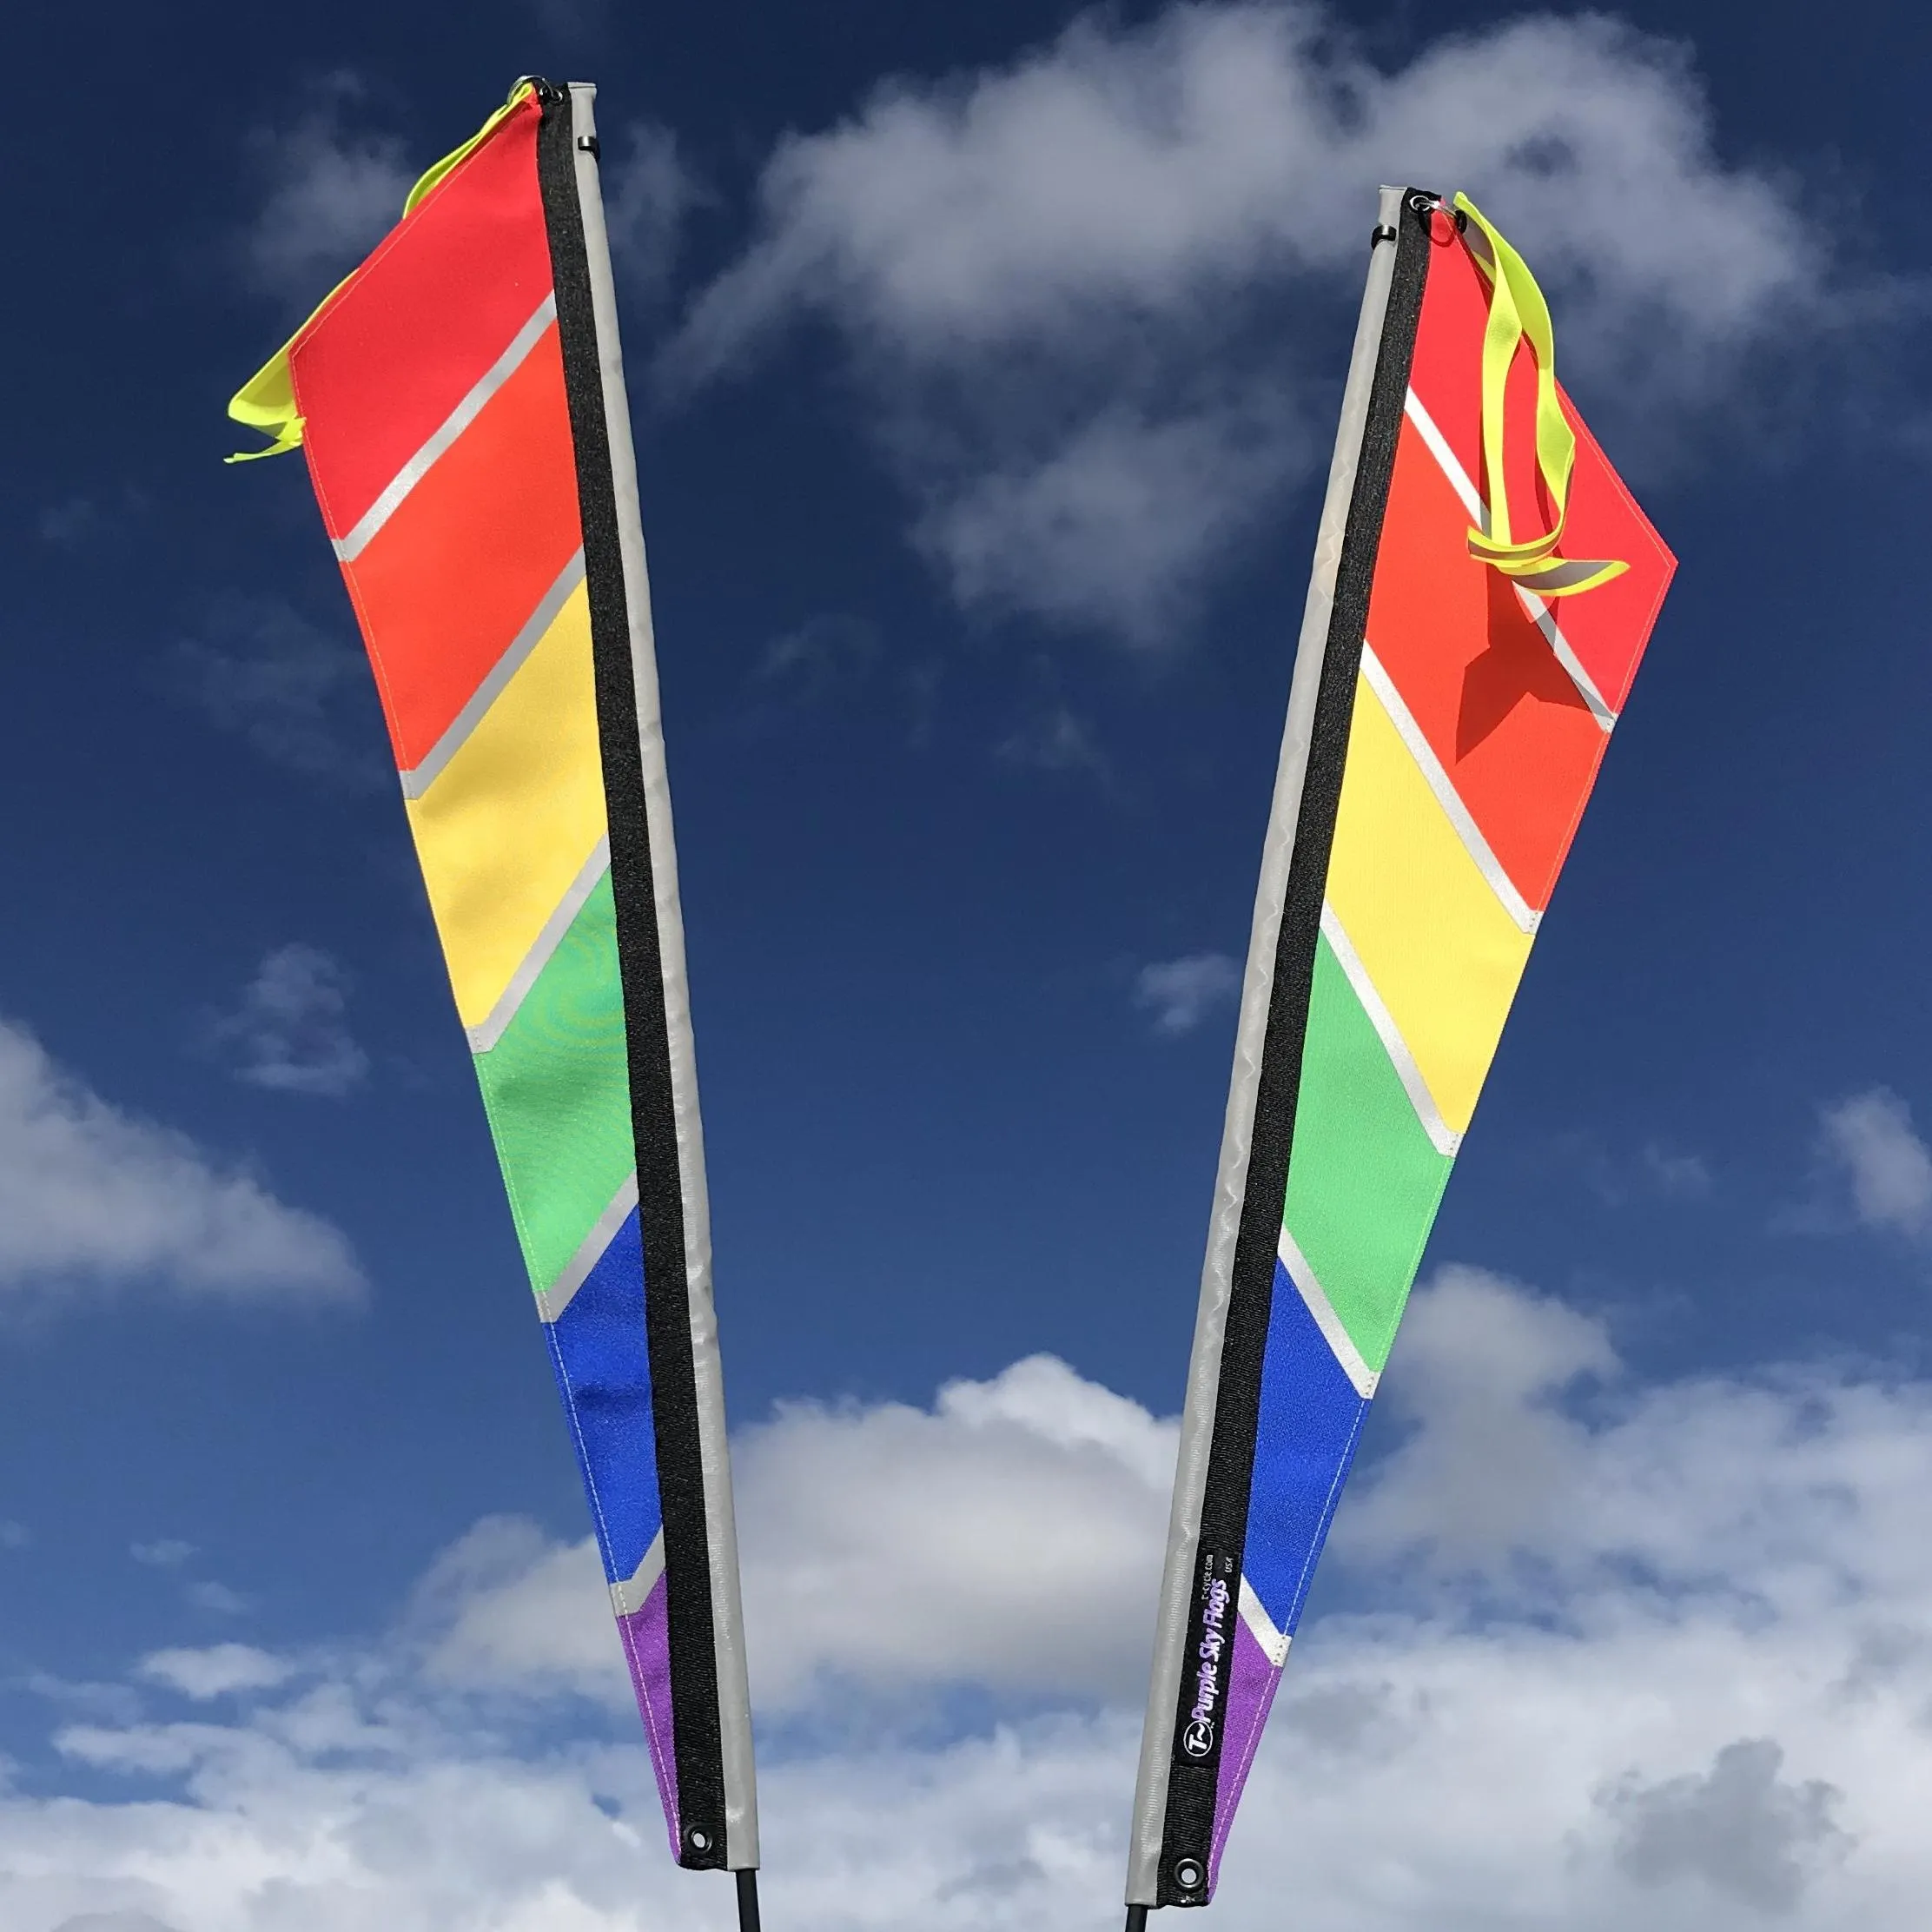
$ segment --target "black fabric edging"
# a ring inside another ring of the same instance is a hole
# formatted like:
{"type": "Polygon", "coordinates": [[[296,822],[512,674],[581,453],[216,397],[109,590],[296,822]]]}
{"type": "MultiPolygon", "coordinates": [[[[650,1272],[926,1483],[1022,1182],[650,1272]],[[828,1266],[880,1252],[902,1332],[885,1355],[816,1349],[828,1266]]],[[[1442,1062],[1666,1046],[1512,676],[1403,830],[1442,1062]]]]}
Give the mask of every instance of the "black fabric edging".
{"type": "MultiPolygon", "coordinates": [[[[1257,1084],[1249,1157],[1234,1260],[1184,1661],[1200,1655],[1212,1585],[1225,1585],[1227,1654],[1232,1653],[1257,1432],[1263,1366],[1316,951],[1371,590],[1407,387],[1430,248],[1430,214],[1406,190],[1394,243],[1396,258],[1340,555],[1275,956],[1274,983],[1257,1084]]],[[[1160,1906],[1205,1904],[1223,1727],[1217,1724],[1205,1752],[1193,1756],[1185,1743],[1195,1697],[1195,1674],[1183,1667],[1157,1883],[1160,1906]]]]}
{"type": "Polygon", "coordinates": [[[724,1797],[712,1597],[691,1321],[680,1168],[625,586],[591,279],[576,175],[572,104],[568,94],[542,83],[538,174],[547,228],[579,500],[628,1058],[644,1260],[645,1308],[664,1535],[680,1864],[691,1869],[724,1869],[726,1859],[724,1797]]]}

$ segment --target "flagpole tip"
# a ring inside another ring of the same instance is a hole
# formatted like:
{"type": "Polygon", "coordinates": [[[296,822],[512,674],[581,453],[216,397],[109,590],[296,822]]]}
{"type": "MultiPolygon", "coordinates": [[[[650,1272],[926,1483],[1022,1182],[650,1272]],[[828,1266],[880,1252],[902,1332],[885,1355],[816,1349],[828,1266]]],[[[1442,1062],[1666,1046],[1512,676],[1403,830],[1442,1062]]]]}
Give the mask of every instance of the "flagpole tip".
{"type": "Polygon", "coordinates": [[[739,1932],[760,1932],[760,1918],[756,1869],[744,1869],[735,1872],[738,1915],[739,1932]]]}

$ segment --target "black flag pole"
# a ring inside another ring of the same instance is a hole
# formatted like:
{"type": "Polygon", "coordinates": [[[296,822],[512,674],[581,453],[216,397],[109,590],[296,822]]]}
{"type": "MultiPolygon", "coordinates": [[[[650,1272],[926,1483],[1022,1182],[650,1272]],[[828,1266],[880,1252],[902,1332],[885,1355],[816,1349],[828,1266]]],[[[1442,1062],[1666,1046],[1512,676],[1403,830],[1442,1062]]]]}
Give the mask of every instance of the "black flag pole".
{"type": "Polygon", "coordinates": [[[736,1872],[739,1932],[760,1932],[760,1916],[756,1869],[743,1869],[736,1872]]]}

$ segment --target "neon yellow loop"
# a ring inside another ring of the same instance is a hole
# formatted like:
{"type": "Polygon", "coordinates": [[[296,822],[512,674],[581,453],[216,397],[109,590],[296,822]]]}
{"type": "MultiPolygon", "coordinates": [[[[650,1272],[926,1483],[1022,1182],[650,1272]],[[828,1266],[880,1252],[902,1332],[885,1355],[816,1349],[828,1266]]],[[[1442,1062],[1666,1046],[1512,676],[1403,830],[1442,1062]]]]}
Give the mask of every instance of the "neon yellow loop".
{"type": "Polygon", "coordinates": [[[1533,275],[1521,257],[1464,194],[1458,193],[1452,205],[1467,218],[1469,250],[1492,283],[1492,298],[1483,344],[1481,388],[1483,456],[1488,489],[1488,528],[1468,530],[1469,552],[1527,590],[1546,598],[1578,594],[1621,575],[1629,566],[1620,560],[1567,560],[1558,552],[1566,519],[1567,493],[1575,457],[1575,437],[1561,408],[1555,377],[1553,333],[1547,304],[1533,275]],[[1507,379],[1518,349],[1526,338],[1537,366],[1535,440],[1538,470],[1556,515],[1551,530],[1520,540],[1512,530],[1505,472],[1507,379]]]}
{"type": "Polygon", "coordinates": [[[518,82],[503,106],[495,111],[470,139],[436,162],[420,177],[406,198],[403,213],[407,216],[451,173],[491,136],[500,125],[534,89],[534,83],[527,79],[518,82]]]}
{"type": "MultiPolygon", "coordinates": [[[[331,290],[292,336],[231,400],[227,412],[230,419],[262,432],[273,440],[267,447],[231,454],[224,460],[234,463],[277,455],[301,446],[305,421],[296,412],[288,354],[293,344],[359,271],[353,271],[331,290]]],[[[467,141],[436,162],[418,179],[406,199],[402,216],[407,219],[441,182],[473,153],[535,88],[526,79],[513,88],[506,102],[467,141]]]]}

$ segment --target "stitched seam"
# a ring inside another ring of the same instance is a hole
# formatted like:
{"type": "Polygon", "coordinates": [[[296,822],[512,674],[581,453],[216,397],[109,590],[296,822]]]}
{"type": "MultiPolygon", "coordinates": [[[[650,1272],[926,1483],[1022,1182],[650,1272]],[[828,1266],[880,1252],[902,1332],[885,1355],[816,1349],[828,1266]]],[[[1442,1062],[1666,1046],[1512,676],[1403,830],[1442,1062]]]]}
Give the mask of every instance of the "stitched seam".
{"type": "MultiPolygon", "coordinates": [[[[610,1532],[599,1488],[586,1448],[584,1433],[573,1386],[564,1361],[553,1324],[541,1323],[564,1402],[575,1449],[592,1507],[606,1574],[614,1567],[610,1532]]],[[[659,1767],[660,1788],[677,1793],[675,1777],[663,1778],[664,1745],[658,1736],[657,1720],[644,1685],[645,1666],[628,1619],[619,1615],[614,1620],[631,1668],[637,1701],[651,1738],[653,1757],[659,1767]]],[[[678,1822],[670,1819],[674,1852],[678,1847],[678,1822]]]]}
{"type": "Polygon", "coordinates": [[[1350,1432],[1325,1502],[1318,1533],[1312,1544],[1299,1576],[1290,1606],[1290,1622],[1287,1633],[1292,1636],[1313,1571],[1316,1565],[1342,1487],[1352,1466],[1353,1458],[1371,1400],[1357,1396],[1358,1413],[1350,1432]]]}
{"type": "MultiPolygon", "coordinates": [[[[1250,1771],[1285,1666],[1267,1664],[1268,1685],[1257,1707],[1254,1721],[1243,1742],[1234,1794],[1236,1803],[1250,1771]]],[[[1233,1821],[1234,1805],[1230,1806],[1225,1816],[1220,1814],[1217,1792],[1217,1813],[1210,1849],[1210,1879],[1218,1876],[1218,1863],[1223,1844],[1233,1821]]]]}

